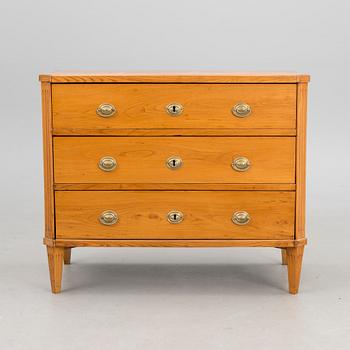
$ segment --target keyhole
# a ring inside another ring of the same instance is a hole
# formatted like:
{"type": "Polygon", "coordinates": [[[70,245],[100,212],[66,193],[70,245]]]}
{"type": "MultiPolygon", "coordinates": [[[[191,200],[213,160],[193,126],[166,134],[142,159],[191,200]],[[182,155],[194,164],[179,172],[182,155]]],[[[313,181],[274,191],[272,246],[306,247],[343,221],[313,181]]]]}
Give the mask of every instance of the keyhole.
{"type": "Polygon", "coordinates": [[[176,165],[176,160],[174,158],[172,161],[173,167],[177,166],[176,165]]]}
{"type": "Polygon", "coordinates": [[[173,216],[173,220],[176,221],[177,219],[177,215],[175,213],[173,216]]]}
{"type": "Polygon", "coordinates": [[[173,113],[177,113],[176,112],[177,107],[174,105],[172,106],[173,112],[173,113]]]}

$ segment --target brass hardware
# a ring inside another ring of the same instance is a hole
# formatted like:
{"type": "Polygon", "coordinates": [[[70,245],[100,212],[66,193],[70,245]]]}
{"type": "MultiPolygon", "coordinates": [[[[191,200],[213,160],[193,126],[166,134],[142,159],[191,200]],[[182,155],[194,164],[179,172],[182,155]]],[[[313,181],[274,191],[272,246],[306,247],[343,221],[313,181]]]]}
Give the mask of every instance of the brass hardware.
{"type": "Polygon", "coordinates": [[[182,105],[178,103],[172,103],[168,105],[167,104],[166,109],[167,113],[172,116],[178,116],[182,114],[183,110],[184,109],[182,105]]]}
{"type": "Polygon", "coordinates": [[[103,103],[97,108],[96,113],[100,116],[106,118],[113,116],[116,112],[116,109],[114,105],[109,103],[103,103]]]}
{"type": "Polygon", "coordinates": [[[104,156],[106,157],[101,158],[98,164],[99,168],[104,171],[108,172],[112,171],[116,168],[117,164],[116,160],[112,157],[108,156],[104,156]]]}
{"type": "Polygon", "coordinates": [[[244,157],[240,156],[242,157],[238,157],[233,160],[231,165],[234,170],[241,172],[247,171],[250,167],[250,162],[248,158],[244,157]]]}
{"type": "Polygon", "coordinates": [[[182,159],[178,156],[173,156],[169,158],[168,158],[166,162],[166,166],[170,169],[175,170],[181,167],[183,162],[182,163],[182,159]]]}
{"type": "Polygon", "coordinates": [[[237,225],[245,225],[249,223],[250,219],[250,215],[245,211],[236,211],[232,216],[232,222],[237,225]]]}
{"type": "Polygon", "coordinates": [[[99,217],[99,220],[101,224],[109,226],[113,225],[118,222],[118,214],[115,212],[111,210],[106,210],[108,211],[103,211],[99,217]]]}
{"type": "Polygon", "coordinates": [[[167,219],[169,223],[173,224],[177,224],[182,222],[184,217],[183,213],[179,211],[173,210],[175,211],[170,211],[167,215],[167,219]]]}
{"type": "Polygon", "coordinates": [[[231,110],[233,114],[237,117],[242,118],[249,116],[251,113],[251,108],[248,104],[244,103],[237,103],[231,110]]]}

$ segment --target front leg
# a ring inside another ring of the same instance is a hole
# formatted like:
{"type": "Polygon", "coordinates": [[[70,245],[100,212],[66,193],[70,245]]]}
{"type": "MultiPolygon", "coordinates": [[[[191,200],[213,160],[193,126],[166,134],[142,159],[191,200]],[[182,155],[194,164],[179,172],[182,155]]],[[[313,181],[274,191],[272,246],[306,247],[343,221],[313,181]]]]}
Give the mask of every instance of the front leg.
{"type": "Polygon", "coordinates": [[[287,261],[288,269],[289,291],[292,294],[297,294],[299,289],[300,279],[302,264],[303,254],[304,250],[304,246],[299,246],[301,247],[286,248],[287,261]]]}
{"type": "Polygon", "coordinates": [[[51,287],[52,293],[60,293],[61,289],[62,271],[63,267],[64,255],[64,248],[62,247],[49,247],[48,245],[47,249],[49,269],[50,275],[51,287]]]}

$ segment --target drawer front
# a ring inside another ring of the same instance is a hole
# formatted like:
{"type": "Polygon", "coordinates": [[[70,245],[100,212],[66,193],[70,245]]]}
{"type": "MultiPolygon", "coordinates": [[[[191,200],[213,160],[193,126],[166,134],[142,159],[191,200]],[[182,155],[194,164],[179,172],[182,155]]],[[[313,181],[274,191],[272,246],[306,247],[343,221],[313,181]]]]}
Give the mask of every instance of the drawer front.
{"type": "Polygon", "coordinates": [[[257,129],[261,128],[292,129],[296,128],[296,84],[52,84],[52,93],[53,127],[63,133],[74,134],[74,129],[94,130],[127,129],[199,129],[217,128],[232,129],[257,129]],[[231,110],[235,107],[239,116],[235,116],[231,110]],[[244,117],[245,112],[250,115],[244,117]]]}
{"type": "Polygon", "coordinates": [[[152,137],[54,137],[54,175],[56,183],[295,183],[295,137],[289,137],[152,137]]]}
{"type": "Polygon", "coordinates": [[[262,191],[256,192],[246,191],[90,191],[56,191],[56,238],[89,239],[292,239],[294,235],[294,192],[262,191]]]}

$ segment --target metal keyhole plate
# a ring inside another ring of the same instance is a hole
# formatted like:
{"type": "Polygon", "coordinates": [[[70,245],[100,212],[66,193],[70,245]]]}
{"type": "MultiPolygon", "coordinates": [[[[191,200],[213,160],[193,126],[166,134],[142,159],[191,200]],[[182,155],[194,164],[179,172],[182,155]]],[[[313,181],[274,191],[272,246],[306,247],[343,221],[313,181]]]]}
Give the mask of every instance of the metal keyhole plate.
{"type": "Polygon", "coordinates": [[[178,116],[182,114],[183,110],[183,106],[181,104],[177,103],[172,103],[168,105],[167,104],[166,109],[167,113],[172,116],[178,116]]]}
{"type": "Polygon", "coordinates": [[[167,216],[167,219],[169,223],[173,224],[177,224],[182,222],[183,220],[183,213],[179,211],[173,210],[175,211],[170,211],[167,216]]]}
{"type": "Polygon", "coordinates": [[[168,158],[166,162],[166,166],[170,169],[174,170],[179,169],[182,165],[183,164],[182,159],[178,156],[173,156],[169,158],[168,158]]]}

